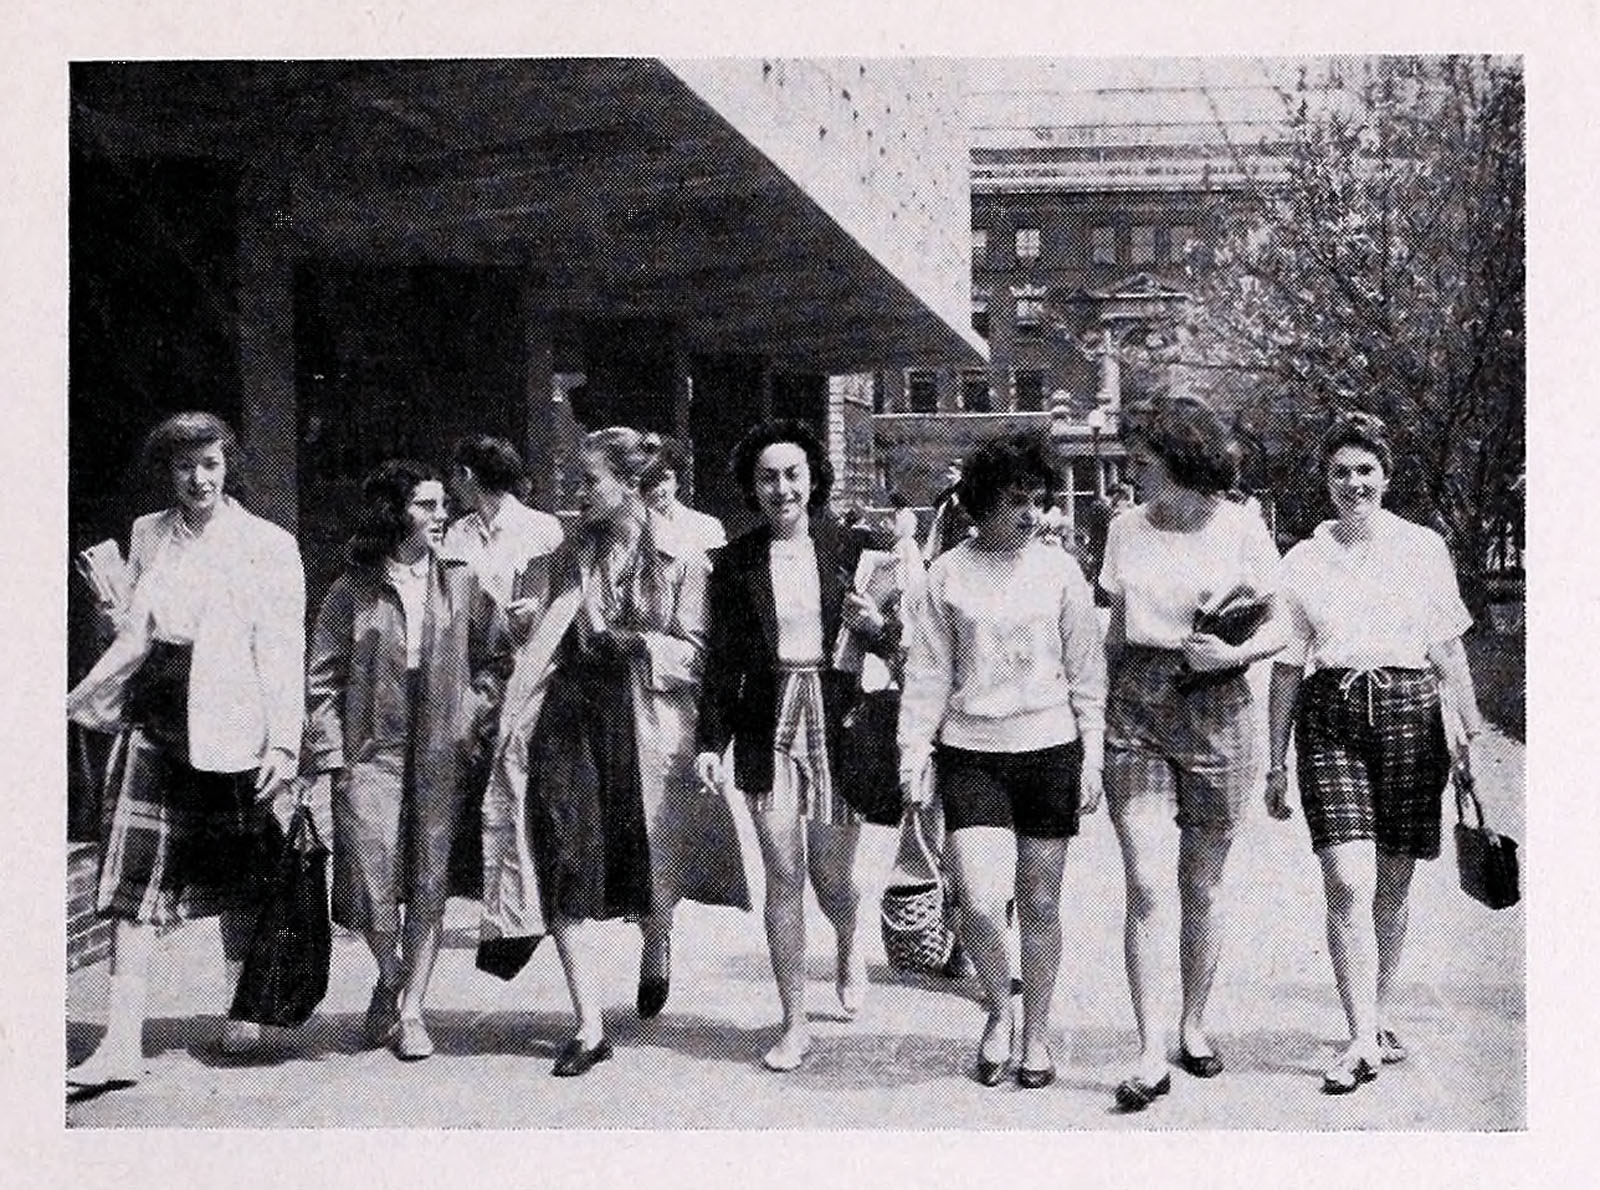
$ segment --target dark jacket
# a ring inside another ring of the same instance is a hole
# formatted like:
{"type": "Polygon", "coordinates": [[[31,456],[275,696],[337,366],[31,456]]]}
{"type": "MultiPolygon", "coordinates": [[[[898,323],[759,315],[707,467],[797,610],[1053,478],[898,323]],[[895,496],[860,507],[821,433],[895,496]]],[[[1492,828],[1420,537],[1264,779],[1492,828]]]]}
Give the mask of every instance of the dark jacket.
{"type": "MultiPolygon", "coordinates": [[[[745,792],[766,792],[773,784],[773,747],[780,690],[776,612],[770,568],[771,530],[764,523],[722,548],[714,558],[707,599],[708,621],[706,664],[701,690],[698,728],[699,750],[721,754],[731,740],[734,744],[735,785],[745,792]]],[[[818,565],[825,666],[822,683],[830,766],[838,779],[840,725],[859,696],[860,675],[828,668],[841,626],[843,597],[849,591],[864,542],[860,536],[845,533],[830,517],[813,516],[811,529],[818,565]]],[[[897,613],[886,608],[886,628],[878,640],[867,644],[874,653],[892,658],[898,650],[902,630],[897,613]]]]}

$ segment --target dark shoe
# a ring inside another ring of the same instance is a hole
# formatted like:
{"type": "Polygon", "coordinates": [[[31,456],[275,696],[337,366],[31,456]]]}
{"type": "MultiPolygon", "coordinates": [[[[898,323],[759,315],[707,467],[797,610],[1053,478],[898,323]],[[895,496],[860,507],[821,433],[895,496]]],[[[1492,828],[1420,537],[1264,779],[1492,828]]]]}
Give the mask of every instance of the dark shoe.
{"type": "Polygon", "coordinates": [[[421,1018],[401,1018],[394,1034],[394,1049],[397,1057],[405,1061],[420,1061],[431,1057],[435,1051],[434,1044],[421,1018]]]}
{"type": "Polygon", "coordinates": [[[386,986],[380,983],[373,989],[365,1015],[363,1032],[367,1045],[373,1049],[387,1045],[399,1022],[398,1005],[398,988],[386,986]]]}
{"type": "Polygon", "coordinates": [[[1016,1081],[1019,1087],[1026,1089],[1038,1089],[1048,1086],[1055,1080],[1056,1072],[1054,1064],[1041,1069],[1031,1069],[1019,1066],[1016,1071],[1016,1081]]]}
{"type": "Polygon", "coordinates": [[[638,1017],[642,1020],[649,1020],[659,1015],[668,999],[670,991],[670,982],[668,978],[652,977],[641,977],[638,988],[636,1005],[638,1017]]]}
{"type": "Polygon", "coordinates": [[[1351,1060],[1347,1057],[1341,1060],[1324,1074],[1322,1088],[1323,1094],[1338,1095],[1351,1093],[1363,1084],[1374,1080],[1377,1076],[1377,1068],[1364,1058],[1351,1060]]]}
{"type": "Polygon", "coordinates": [[[1404,1062],[1409,1055],[1407,1049],[1394,1032],[1388,1029],[1381,1029],[1378,1033],[1378,1040],[1380,1052],[1380,1059],[1382,1064],[1398,1064],[1404,1062]]]}
{"type": "Polygon", "coordinates": [[[1006,1070],[1009,1064],[1009,1058],[997,1062],[987,1059],[980,1054],[975,1063],[974,1076],[979,1083],[987,1087],[996,1087],[1004,1080],[1006,1070]]]}
{"type": "Polygon", "coordinates": [[[1159,1080],[1152,1084],[1136,1076],[1131,1077],[1118,1084],[1115,1090],[1115,1097],[1118,1107],[1127,1112],[1140,1111],[1170,1091],[1171,1085],[1170,1074],[1163,1074],[1159,1080]]]}
{"type": "Polygon", "coordinates": [[[584,1075],[595,1065],[613,1057],[613,1049],[609,1040],[604,1038],[591,1048],[586,1048],[580,1039],[575,1037],[568,1042],[555,1062],[552,1072],[555,1077],[572,1077],[584,1075]]]}
{"type": "Polygon", "coordinates": [[[1224,1062],[1218,1054],[1195,1055],[1180,1047],[1178,1058],[1178,1066],[1192,1076],[1203,1079],[1213,1078],[1224,1071],[1224,1062]]]}

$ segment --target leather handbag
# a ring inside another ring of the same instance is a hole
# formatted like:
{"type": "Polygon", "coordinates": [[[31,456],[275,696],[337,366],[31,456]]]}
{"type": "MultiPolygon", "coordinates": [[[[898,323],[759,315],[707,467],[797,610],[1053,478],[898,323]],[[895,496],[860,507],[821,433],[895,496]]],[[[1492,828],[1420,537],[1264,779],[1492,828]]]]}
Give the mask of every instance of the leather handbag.
{"type": "Polygon", "coordinates": [[[885,953],[891,967],[901,971],[946,974],[956,947],[956,935],[938,863],[927,841],[918,807],[907,807],[902,827],[903,835],[912,843],[912,859],[919,869],[911,871],[897,865],[881,901],[881,924],[885,953]]]}
{"type": "MultiPolygon", "coordinates": [[[[1233,646],[1241,645],[1254,636],[1270,615],[1270,600],[1259,597],[1249,587],[1236,588],[1215,610],[1195,612],[1192,629],[1197,633],[1212,635],[1233,646]]],[[[1199,673],[1184,670],[1173,678],[1181,693],[1187,693],[1220,685],[1245,673],[1248,667],[1236,666],[1199,673]]]]}
{"type": "Polygon", "coordinates": [[[839,795],[868,822],[875,825],[892,826],[900,822],[902,801],[899,783],[897,733],[901,691],[891,687],[862,694],[843,720],[837,766],[840,778],[839,795]]]}
{"type": "Polygon", "coordinates": [[[1457,767],[1453,777],[1458,815],[1455,838],[1460,886],[1471,897],[1492,909],[1503,909],[1517,904],[1520,899],[1518,849],[1516,841],[1487,827],[1470,768],[1463,764],[1457,767]],[[1476,826],[1468,823],[1467,806],[1472,808],[1476,826]]]}

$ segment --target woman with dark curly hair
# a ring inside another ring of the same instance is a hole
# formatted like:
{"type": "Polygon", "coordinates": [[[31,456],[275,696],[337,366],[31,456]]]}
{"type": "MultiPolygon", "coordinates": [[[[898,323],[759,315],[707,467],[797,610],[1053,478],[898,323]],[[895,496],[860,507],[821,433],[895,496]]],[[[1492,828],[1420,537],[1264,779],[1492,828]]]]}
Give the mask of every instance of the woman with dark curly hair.
{"type": "MultiPolygon", "coordinates": [[[[255,810],[286,795],[297,770],[303,714],[304,576],[298,547],[286,531],[247,511],[239,502],[239,448],[232,429],[209,412],[184,412],[169,417],[152,430],[142,450],[145,470],[175,500],[172,507],[134,520],[128,556],[129,601],[125,608],[110,609],[118,634],[106,653],[68,697],[68,717],[86,728],[119,733],[106,784],[96,910],[115,921],[107,1033],[94,1053],[67,1074],[69,1087],[85,1092],[131,1085],[141,1078],[146,984],[156,925],[220,914],[229,996],[236,985],[254,919],[255,895],[248,842],[257,822],[255,810]]],[[[229,1021],[221,1043],[230,1054],[246,1051],[257,1041],[259,1026],[229,1021]]]]}
{"type": "Polygon", "coordinates": [[[710,580],[706,671],[700,703],[698,773],[714,789],[724,786],[723,752],[733,745],[733,784],[748,796],[766,870],[765,926],[784,1017],[781,1036],[762,1058],[768,1069],[783,1072],[802,1065],[811,1041],[804,1001],[804,894],[808,872],[821,909],[834,927],[837,946],[836,986],[841,1007],[851,1018],[861,1009],[867,970],[857,936],[857,913],[861,895],[854,872],[861,818],[842,797],[839,750],[843,721],[859,695],[859,676],[830,666],[839,632],[851,629],[871,651],[892,656],[899,644],[899,621],[851,590],[861,543],[851,541],[825,510],[833,476],[826,453],[810,429],[798,421],[769,421],[752,429],[735,449],[731,467],[750,507],[762,513],[762,523],[720,550],[710,580]]]}
{"type": "Polygon", "coordinates": [[[1316,459],[1337,516],[1290,550],[1284,561],[1284,589],[1291,646],[1274,667],[1270,700],[1270,758],[1265,798],[1274,818],[1289,817],[1285,759],[1292,725],[1297,740],[1299,794],[1325,881],[1327,946],[1352,1039],[1324,1075],[1324,1092],[1346,1094],[1375,1076],[1381,1064],[1403,1061],[1406,1050],[1385,1017],[1407,929],[1407,898],[1416,860],[1437,858],[1441,842],[1441,800],[1452,762],[1469,765],[1470,742],[1482,732],[1481,718],[1460,637],[1471,623],[1445,543],[1437,533],[1381,508],[1394,463],[1382,421],[1367,413],[1339,416],[1323,439],[1316,459]]]}
{"type": "Polygon", "coordinates": [[[1115,1089],[1123,1110],[1140,1110],[1169,1090],[1164,959],[1171,942],[1173,858],[1169,814],[1179,826],[1176,864],[1182,1001],[1177,1062],[1194,1077],[1215,1077],[1224,1065],[1205,1032],[1204,1013],[1219,960],[1218,891],[1246,788],[1257,779],[1254,742],[1258,729],[1245,667],[1281,649],[1283,637],[1270,619],[1240,646],[1196,630],[1196,617],[1241,594],[1260,600],[1275,594],[1279,557],[1258,514],[1225,498],[1238,473],[1229,437],[1210,407],[1192,398],[1164,398],[1128,415],[1124,424],[1130,468],[1141,502],[1111,522],[1099,582],[1112,601],[1105,771],[1108,807],[1120,842],[1126,878],[1125,961],[1142,1051],[1135,1072],[1115,1089]]]}
{"type": "Polygon", "coordinates": [[[306,681],[308,719],[303,767],[308,774],[331,774],[333,814],[333,919],[364,936],[377,964],[377,979],[365,1018],[365,1039],[372,1046],[390,1045],[402,1060],[424,1060],[434,1052],[423,1014],[448,894],[450,853],[465,807],[465,771],[475,751],[488,747],[510,658],[502,611],[466,562],[438,556],[444,533],[445,490],[438,472],[412,460],[388,460],[363,480],[361,517],[349,547],[350,565],[328,590],[316,620],[306,681]]]}
{"type": "Polygon", "coordinates": [[[975,1065],[977,1081],[992,1087],[1000,1082],[1015,1053],[1018,1085],[1035,1089],[1053,1082],[1055,1069],[1048,1038],[1049,1012],[1061,955],[1060,893],[1068,841],[1101,798],[1106,660],[1092,594],[1074,558],[1041,538],[1040,528],[1060,481],[1047,442],[1023,435],[981,444],[965,464],[958,497],[976,524],[976,533],[939,556],[928,570],[926,589],[908,615],[909,647],[900,722],[901,782],[907,803],[924,804],[931,797],[929,770],[943,808],[962,909],[963,937],[983,986],[989,1014],[975,1065]],[[1020,1039],[1014,1037],[1010,967],[1005,940],[1006,905],[1014,900],[1019,922],[1023,1018],[1020,1039]]]}

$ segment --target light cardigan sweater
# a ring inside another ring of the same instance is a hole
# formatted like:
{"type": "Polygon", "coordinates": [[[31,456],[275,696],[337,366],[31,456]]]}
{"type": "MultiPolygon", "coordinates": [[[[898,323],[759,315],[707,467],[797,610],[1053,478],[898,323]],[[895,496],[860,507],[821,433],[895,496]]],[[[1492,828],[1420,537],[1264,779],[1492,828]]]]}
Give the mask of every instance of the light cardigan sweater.
{"type": "Polygon", "coordinates": [[[911,605],[907,626],[909,642],[899,728],[902,780],[918,778],[937,740],[954,747],[987,752],[1032,751],[1072,741],[1085,732],[1103,730],[1106,677],[1104,642],[1089,586],[1073,558],[1061,549],[1034,540],[1018,551],[990,553],[976,549],[969,539],[940,556],[928,570],[926,592],[911,605]]]}
{"type": "MultiPolygon", "coordinates": [[[[188,703],[190,764],[201,771],[242,772],[257,767],[267,751],[276,749],[299,755],[304,722],[305,582],[298,546],[290,534],[225,497],[205,530],[208,564],[199,571],[205,585],[194,632],[188,703]]],[[[131,530],[128,562],[132,590],[129,607],[112,645],[68,697],[68,718],[92,730],[115,731],[121,728],[126,685],[148,653],[154,638],[150,598],[156,584],[142,580],[158,571],[181,526],[181,510],[173,508],[136,519],[131,530]]]]}

